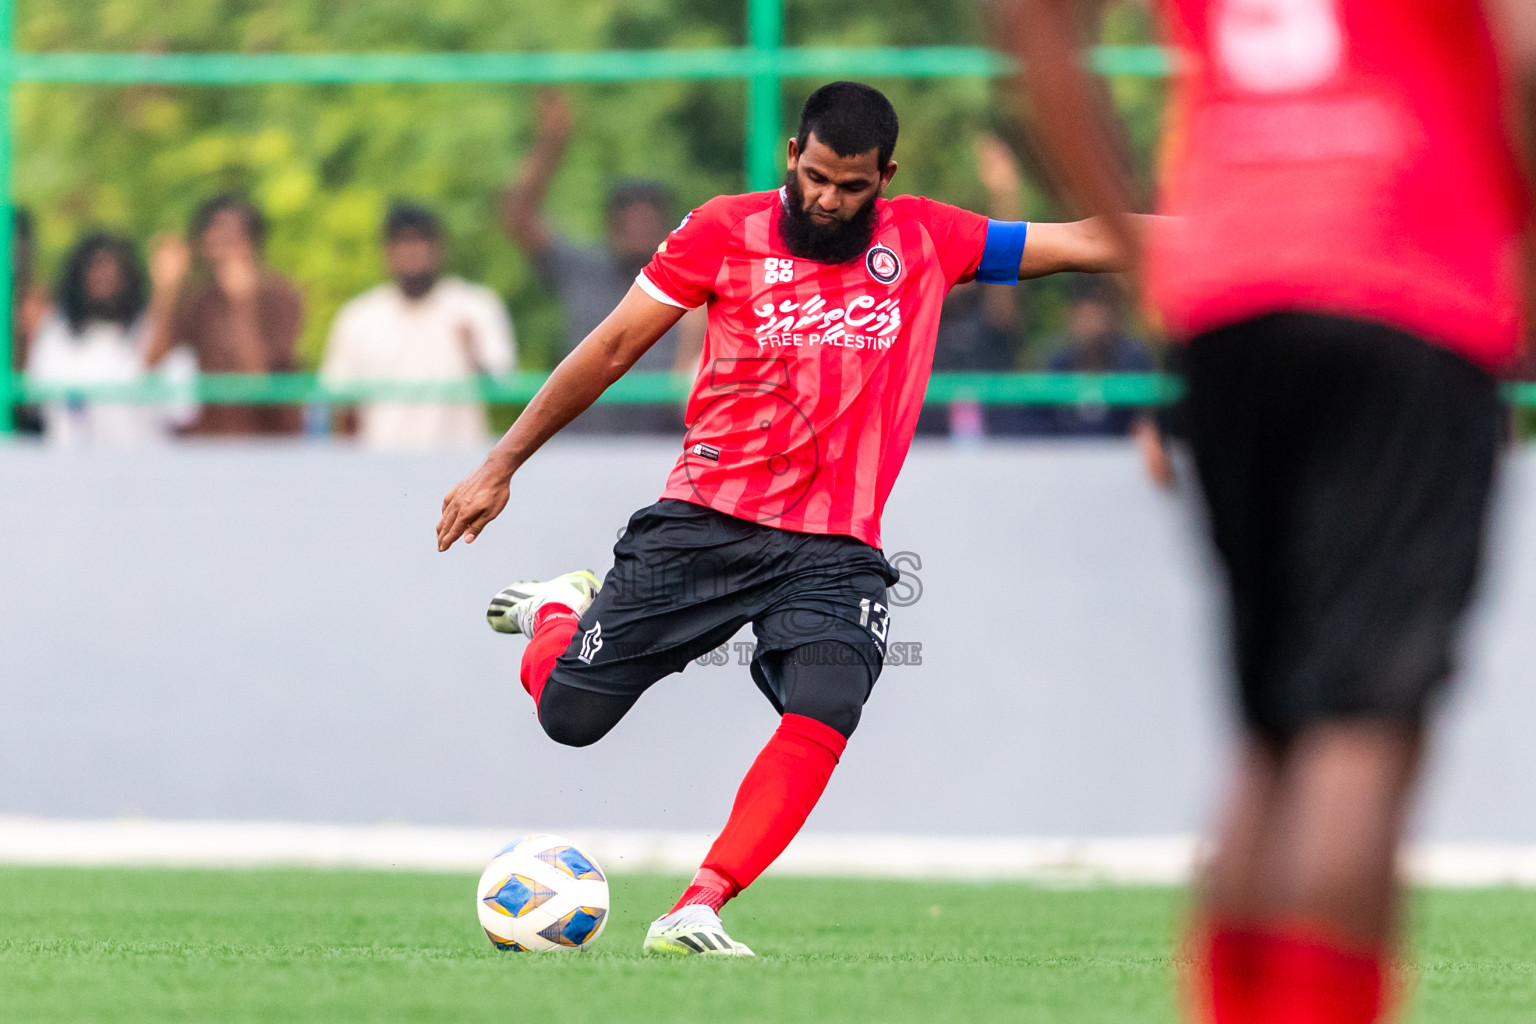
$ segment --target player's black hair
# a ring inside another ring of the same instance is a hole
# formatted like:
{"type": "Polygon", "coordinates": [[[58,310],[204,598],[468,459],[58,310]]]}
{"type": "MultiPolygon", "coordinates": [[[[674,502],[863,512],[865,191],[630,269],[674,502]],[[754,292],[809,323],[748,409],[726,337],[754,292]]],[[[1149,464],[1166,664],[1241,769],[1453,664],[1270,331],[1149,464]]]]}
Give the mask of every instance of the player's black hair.
{"type": "Polygon", "coordinates": [[[883,170],[891,161],[898,138],[898,118],[892,105],[880,91],[862,83],[847,81],[836,81],[820,87],[809,96],[803,108],[797,137],[799,149],[803,152],[812,133],[839,155],[846,157],[877,150],[878,167],[883,170]]]}
{"type": "Polygon", "coordinates": [[[226,211],[237,212],[243,220],[246,232],[254,248],[259,251],[264,248],[267,231],[266,219],[259,209],[247,198],[237,193],[222,193],[204,201],[196,210],[191,221],[190,234],[193,239],[200,239],[217,215],[226,211]]]}
{"type": "Polygon", "coordinates": [[[404,234],[411,234],[435,242],[441,241],[443,237],[443,228],[441,220],[435,213],[423,206],[406,202],[396,202],[390,208],[385,218],[383,226],[383,236],[386,242],[392,241],[404,234]]]}
{"type": "Polygon", "coordinates": [[[625,179],[615,184],[610,191],[607,204],[607,214],[610,218],[633,205],[645,205],[657,210],[664,219],[670,219],[673,208],[673,194],[667,186],[657,181],[646,179],[625,179]]]}
{"type": "Polygon", "coordinates": [[[66,259],[55,297],[60,311],[74,333],[79,334],[93,315],[130,328],[147,306],[147,283],[145,271],[134,244],[126,238],[106,233],[97,232],[86,236],[75,245],[66,259]],[[93,303],[89,299],[86,282],[89,266],[98,254],[109,253],[119,264],[123,282],[121,291],[109,301],[93,303]]]}

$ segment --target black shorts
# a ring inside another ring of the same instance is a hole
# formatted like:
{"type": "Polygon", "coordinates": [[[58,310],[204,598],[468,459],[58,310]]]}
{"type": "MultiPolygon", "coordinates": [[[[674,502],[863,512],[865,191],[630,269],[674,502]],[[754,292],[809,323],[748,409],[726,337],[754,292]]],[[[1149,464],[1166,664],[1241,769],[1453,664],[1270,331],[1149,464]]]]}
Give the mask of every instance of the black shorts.
{"type": "Polygon", "coordinates": [[[1282,744],[1307,726],[1335,719],[1368,717],[1418,721],[1450,675],[1459,626],[1471,597],[1482,551],[1487,506],[1507,423],[1492,375],[1445,349],[1383,325],[1310,314],[1281,312],[1196,336],[1186,353],[1188,427],[1213,536],[1229,582],[1230,623],[1244,722],[1261,736],[1282,744]]]}
{"type": "Polygon", "coordinates": [[[683,670],[690,661],[728,642],[744,624],[751,622],[757,642],[751,665],[753,679],[778,711],[783,711],[782,660],[787,651],[826,639],[841,642],[873,681],[883,665],[889,620],[887,590],[900,576],[877,549],[852,537],[797,533],[736,518],[690,502],[665,499],[635,513],[614,549],[615,562],[566,652],[557,661],[550,679],[566,686],[617,696],[636,696],[666,675],[683,670]]]}

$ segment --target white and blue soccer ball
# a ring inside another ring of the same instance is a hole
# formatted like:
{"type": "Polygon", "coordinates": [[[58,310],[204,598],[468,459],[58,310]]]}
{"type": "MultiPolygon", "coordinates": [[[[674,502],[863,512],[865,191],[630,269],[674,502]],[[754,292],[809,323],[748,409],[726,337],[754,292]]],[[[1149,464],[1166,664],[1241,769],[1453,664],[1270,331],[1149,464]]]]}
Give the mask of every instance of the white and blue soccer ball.
{"type": "Polygon", "coordinates": [[[497,950],[525,952],[557,950],[578,951],[589,948],[602,933],[609,911],[609,892],[605,876],[593,857],[565,838],[548,834],[528,835],[506,847],[494,857],[478,881],[477,910],[480,923],[497,950]]]}

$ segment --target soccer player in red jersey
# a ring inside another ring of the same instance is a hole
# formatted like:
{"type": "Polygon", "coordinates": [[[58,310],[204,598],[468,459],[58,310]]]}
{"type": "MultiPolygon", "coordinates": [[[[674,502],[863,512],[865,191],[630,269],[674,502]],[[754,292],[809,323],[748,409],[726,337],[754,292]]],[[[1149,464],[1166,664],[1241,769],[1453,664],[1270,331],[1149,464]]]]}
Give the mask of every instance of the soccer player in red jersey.
{"type": "Polygon", "coordinates": [[[520,673],[546,733],[562,744],[585,746],[605,736],[651,684],[726,641],[750,621],[757,640],[750,674],[783,719],[742,783],[727,822],[677,906],[652,925],[645,948],[660,953],[748,955],[722,928],[717,912],[780,855],[818,801],[882,668],[890,613],[885,591],[900,575],[881,555],[880,515],[910,445],[930,371],[941,304],[951,286],[970,279],[1006,284],[1059,271],[1113,272],[1126,264],[1121,249],[1097,220],[1060,224],[1004,223],[920,197],[882,198],[896,170],[897,115],[881,92],[861,84],[837,81],[807,99],[782,190],[716,198],[693,211],[665,241],[622,302],[560,365],[482,465],[447,494],[438,528],[438,549],[473,540],[508,503],[510,477],[542,444],[589,405],[690,308],[708,307],[703,362],[686,408],[687,436],[659,501],[632,516],[601,589],[589,572],[509,587],[491,601],[491,626],[529,636],[520,673]]]}
{"type": "MultiPolygon", "coordinates": [[[[1518,355],[1522,235],[1530,240],[1531,208],[1517,141],[1530,153],[1536,61],[1536,4],[1519,0],[1162,0],[1177,70],[1160,219],[1149,235],[1148,292],[1174,339],[1186,343],[1187,423],[1215,546],[1224,566],[1243,735],[1236,777],[1202,887],[1193,1009],[1215,1024],[1370,1024],[1390,1012],[1399,891],[1394,868],[1431,711],[1447,682],[1482,550],[1485,514],[1506,423],[1495,378],[1518,355]]],[[[1080,199],[1116,226],[1129,206],[1129,185],[1116,174],[1108,124],[1082,68],[1080,10],[1069,0],[1032,0],[1014,38],[1026,65],[1042,133],[1080,199]]]]}

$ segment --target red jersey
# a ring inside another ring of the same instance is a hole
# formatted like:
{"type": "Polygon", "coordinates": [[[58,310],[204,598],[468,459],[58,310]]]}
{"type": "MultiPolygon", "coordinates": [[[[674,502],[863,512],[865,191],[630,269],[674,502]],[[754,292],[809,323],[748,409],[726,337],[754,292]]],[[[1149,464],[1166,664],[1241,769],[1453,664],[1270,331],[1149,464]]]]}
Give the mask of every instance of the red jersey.
{"type": "Polygon", "coordinates": [[[708,506],[733,516],[793,531],[849,535],[879,547],[881,512],[909,448],[927,385],[943,297],[954,284],[981,274],[984,280],[1016,281],[1025,232],[1021,224],[989,224],[987,218],[921,197],[877,200],[877,226],[870,246],[860,259],[831,266],[792,256],[783,245],[778,226],[784,195],[777,191],[715,198],[691,213],[664,243],[636,282],[655,299],[687,309],[708,305],[708,326],[700,371],[687,403],[684,448],[661,496],[708,506]]]}
{"type": "Polygon", "coordinates": [[[1505,135],[1497,58],[1479,0],[1163,0],[1172,39],[1181,52],[1162,211],[1176,217],[1155,230],[1149,287],[1171,333],[1184,337],[1275,310],[1316,311],[1384,322],[1449,348],[1492,369],[1515,354],[1519,329],[1517,244],[1526,209],[1517,163],[1505,135]]]}

